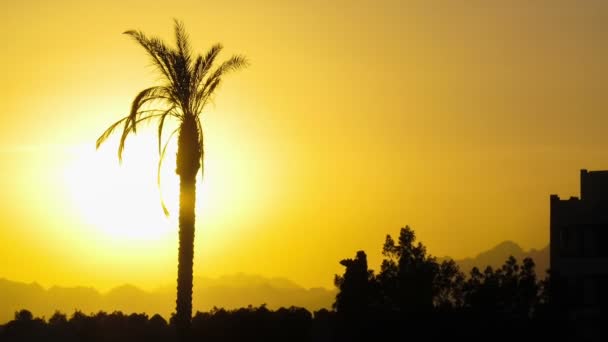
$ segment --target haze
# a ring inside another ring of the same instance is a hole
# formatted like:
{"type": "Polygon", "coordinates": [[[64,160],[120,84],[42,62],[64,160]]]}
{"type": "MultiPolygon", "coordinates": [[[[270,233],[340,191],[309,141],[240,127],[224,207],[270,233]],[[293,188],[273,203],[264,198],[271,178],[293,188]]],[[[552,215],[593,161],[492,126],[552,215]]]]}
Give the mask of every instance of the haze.
{"type": "MultiPolygon", "coordinates": [[[[194,274],[211,278],[241,272],[272,277],[286,277],[305,287],[332,286],[333,275],[343,269],[337,262],[361,249],[368,252],[371,267],[377,269],[384,236],[410,224],[433,255],[463,258],[510,239],[529,249],[548,245],[549,194],[577,195],[579,169],[605,169],[608,147],[605,84],[608,74],[608,4],[604,1],[329,1],[175,1],[170,3],[107,0],[102,2],[56,1],[5,2],[0,13],[0,91],[3,109],[0,118],[0,277],[46,285],[81,285],[107,289],[126,282],[147,289],[174,283],[177,258],[176,214],[163,218],[156,187],[154,130],[143,131],[128,140],[124,165],[119,166],[112,143],[95,152],[95,140],[108,125],[126,114],[135,93],[157,80],[144,51],[121,33],[130,28],[171,39],[172,18],[183,19],[195,51],[204,52],[212,43],[223,42],[226,56],[240,52],[250,58],[252,67],[225,81],[214,104],[205,112],[207,164],[204,183],[199,193],[194,274]]],[[[170,166],[163,170],[166,197],[175,214],[177,181],[170,166]]]]}

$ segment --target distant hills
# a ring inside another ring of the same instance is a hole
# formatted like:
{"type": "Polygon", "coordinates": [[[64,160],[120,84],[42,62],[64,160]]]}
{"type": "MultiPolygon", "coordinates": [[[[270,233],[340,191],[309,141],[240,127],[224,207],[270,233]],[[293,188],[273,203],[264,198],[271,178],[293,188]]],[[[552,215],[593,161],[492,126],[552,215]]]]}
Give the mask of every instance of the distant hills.
{"type": "MultiPolygon", "coordinates": [[[[87,313],[94,313],[101,310],[109,312],[118,310],[129,313],[133,312],[153,314],[158,313],[168,319],[174,309],[175,287],[169,286],[150,291],[145,291],[130,285],[119,286],[105,293],[89,287],[53,287],[46,289],[36,283],[28,284],[0,278],[0,325],[13,318],[15,311],[22,309],[28,309],[36,316],[50,317],[57,310],[69,315],[77,310],[87,313]]],[[[194,310],[207,311],[215,306],[230,309],[265,304],[271,309],[293,306],[304,307],[311,311],[315,311],[321,308],[330,308],[335,299],[336,289],[314,288],[306,289],[285,278],[270,278],[240,273],[216,278],[196,278],[194,282],[193,305],[194,310]]],[[[542,277],[549,266],[549,246],[539,250],[524,251],[519,245],[511,241],[505,241],[473,258],[455,260],[463,272],[468,275],[471,269],[476,266],[482,270],[488,265],[495,267],[500,267],[511,254],[520,262],[526,257],[532,257],[536,264],[537,274],[542,277]]],[[[440,261],[448,258],[439,258],[440,261]]]]}
{"type": "MultiPolygon", "coordinates": [[[[77,310],[87,313],[94,313],[101,310],[109,312],[118,310],[129,313],[133,312],[153,314],[158,313],[168,319],[175,306],[175,288],[171,286],[151,291],[145,291],[130,285],[122,285],[102,294],[94,288],[80,287],[53,287],[46,289],[36,283],[28,284],[4,279],[0,279],[0,325],[13,318],[15,311],[28,308],[35,316],[44,316],[48,319],[57,310],[69,315],[77,310]]],[[[265,304],[271,309],[293,306],[304,307],[312,311],[322,308],[330,308],[337,292],[321,288],[306,289],[284,278],[267,278],[253,275],[237,274],[218,278],[196,278],[194,282],[193,305],[194,310],[207,311],[215,306],[230,309],[265,304]]]]}
{"type": "MultiPolygon", "coordinates": [[[[534,261],[536,265],[536,273],[538,277],[544,277],[549,267],[549,246],[539,250],[533,249],[525,252],[517,243],[510,241],[505,241],[492,248],[479,254],[475,257],[456,260],[455,261],[463,272],[468,275],[473,267],[478,267],[482,272],[488,265],[494,268],[501,267],[510,255],[515,257],[520,265],[524,258],[531,257],[534,261]]],[[[449,258],[447,257],[442,258],[437,258],[441,261],[449,258]]]]}

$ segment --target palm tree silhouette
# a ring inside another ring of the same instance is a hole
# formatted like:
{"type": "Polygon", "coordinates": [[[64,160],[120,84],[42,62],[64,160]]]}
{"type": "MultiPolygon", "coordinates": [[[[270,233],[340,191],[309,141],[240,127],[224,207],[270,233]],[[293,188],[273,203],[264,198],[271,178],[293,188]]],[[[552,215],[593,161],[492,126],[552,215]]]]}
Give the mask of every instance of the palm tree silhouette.
{"type": "MultiPolygon", "coordinates": [[[[233,56],[214,69],[214,61],[223,48],[221,44],[215,44],[205,54],[193,58],[184,25],[175,19],[175,32],[176,48],[169,47],[160,39],[147,36],[139,31],[130,30],[123,33],[130,36],[143,47],[151,58],[154,66],[161,74],[162,84],[145,89],[134,97],[129,115],[114,123],[97,139],[96,145],[97,149],[122,124],[122,133],[118,149],[118,157],[121,162],[127,136],[131,133],[136,133],[137,124],[150,120],[158,120],[158,150],[160,158],[158,165],[158,182],[160,187],[160,170],[168,143],[178,132],[176,172],[180,179],[179,228],[179,246],[176,311],[175,320],[179,336],[185,336],[190,326],[192,311],[193,259],[195,222],[195,214],[196,176],[200,167],[202,176],[204,151],[203,138],[203,129],[200,117],[202,111],[220,84],[224,74],[247,66],[247,59],[240,55],[233,56]],[[163,147],[162,136],[165,121],[169,118],[176,119],[179,127],[171,132],[163,147]]],[[[169,214],[161,196],[161,202],[164,213],[169,214]]]]}

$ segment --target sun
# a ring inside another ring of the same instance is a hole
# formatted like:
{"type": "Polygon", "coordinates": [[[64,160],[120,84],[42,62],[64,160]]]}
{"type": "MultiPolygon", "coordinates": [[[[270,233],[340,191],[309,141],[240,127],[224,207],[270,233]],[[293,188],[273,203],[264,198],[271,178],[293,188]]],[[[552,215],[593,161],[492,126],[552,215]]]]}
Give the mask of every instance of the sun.
{"type": "Polygon", "coordinates": [[[118,162],[116,151],[116,138],[95,151],[95,144],[86,144],[74,149],[72,161],[65,169],[64,178],[68,195],[72,204],[85,223],[94,227],[107,238],[125,240],[159,240],[177,230],[177,213],[179,193],[178,179],[172,171],[171,164],[175,165],[175,153],[168,148],[165,166],[162,170],[162,187],[158,189],[156,176],[158,157],[156,147],[157,143],[151,135],[139,134],[128,140],[122,164],[118,162]],[[163,213],[160,201],[161,191],[171,215],[167,218],[163,213]]]}
{"type": "MultiPolygon", "coordinates": [[[[161,189],[157,184],[158,143],[156,129],[144,126],[137,134],[128,138],[123,155],[123,162],[119,163],[117,153],[119,134],[113,135],[96,151],[94,140],[72,148],[63,170],[64,198],[69,201],[72,212],[101,238],[110,242],[149,241],[174,240],[177,235],[179,207],[179,178],[175,173],[175,158],[177,150],[177,139],[173,139],[167,148],[161,172],[161,189]],[[160,201],[161,194],[170,213],[169,218],[164,215],[160,201]]],[[[204,229],[204,242],[217,247],[230,240],[228,232],[248,223],[242,217],[252,220],[259,217],[265,208],[263,180],[269,173],[258,167],[253,167],[250,159],[242,158],[239,144],[230,144],[225,135],[211,134],[207,140],[204,166],[205,170],[204,181],[198,173],[196,192],[197,229],[204,229]]]]}

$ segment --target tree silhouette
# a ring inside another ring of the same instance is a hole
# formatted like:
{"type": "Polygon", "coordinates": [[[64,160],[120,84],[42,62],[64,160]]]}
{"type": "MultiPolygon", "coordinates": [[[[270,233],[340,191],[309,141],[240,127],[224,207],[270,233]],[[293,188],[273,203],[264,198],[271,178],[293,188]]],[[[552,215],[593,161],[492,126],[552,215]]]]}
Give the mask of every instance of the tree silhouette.
{"type": "Polygon", "coordinates": [[[465,279],[464,274],[460,271],[459,267],[454,260],[450,259],[444,261],[438,265],[437,273],[434,279],[434,304],[437,308],[446,310],[461,307],[463,304],[463,290],[465,279]]]}
{"type": "Polygon", "coordinates": [[[340,276],[336,275],[334,279],[335,286],[339,288],[340,292],[336,296],[336,300],[333,306],[337,313],[336,337],[338,341],[365,341],[369,339],[373,330],[373,325],[371,321],[374,319],[373,315],[376,308],[377,288],[374,273],[368,267],[367,257],[364,251],[358,251],[354,259],[345,259],[339,262],[345,267],[344,275],[340,276]]]}
{"type": "Polygon", "coordinates": [[[442,340],[448,338],[455,340],[463,338],[470,341],[485,340],[511,340],[523,336],[545,336],[549,330],[553,336],[570,336],[568,325],[559,314],[552,313],[551,295],[548,284],[537,281],[533,259],[526,258],[520,265],[514,257],[509,257],[500,268],[494,269],[488,265],[483,272],[474,267],[468,278],[461,272],[457,263],[451,259],[440,262],[428,253],[426,247],[416,240],[416,234],[408,225],[400,230],[398,240],[387,235],[382,250],[384,257],[380,271],[377,275],[369,268],[365,251],[358,251],[354,259],[344,259],[339,263],[346,268],[343,275],[336,275],[334,282],[339,291],[334,304],[335,315],[315,315],[315,336],[319,336],[324,327],[331,326],[333,341],[393,340],[394,336],[411,339],[442,340]],[[564,322],[563,326],[549,328],[553,322],[564,322]],[[421,328],[433,325],[433,329],[421,328]]]}
{"type": "Polygon", "coordinates": [[[510,256],[501,267],[495,270],[488,266],[483,273],[476,268],[472,269],[464,289],[464,305],[472,310],[486,314],[498,314],[521,318],[527,318],[533,314],[533,310],[537,305],[541,297],[540,289],[541,283],[536,280],[535,267],[533,260],[529,258],[524,259],[520,266],[514,257],[510,256]]]}
{"type": "Polygon", "coordinates": [[[435,258],[427,254],[425,246],[421,243],[415,244],[416,239],[415,232],[407,226],[401,229],[397,245],[390,235],[387,235],[383,248],[383,254],[386,258],[382,262],[379,280],[383,289],[385,301],[394,309],[403,313],[420,312],[428,312],[433,308],[434,288],[434,280],[439,268],[435,258]]]}
{"type": "Polygon", "coordinates": [[[374,284],[375,280],[373,272],[368,269],[367,257],[364,251],[358,251],[354,259],[344,259],[339,263],[346,268],[343,276],[336,275],[334,279],[335,286],[341,291],[337,294],[335,303],[332,305],[337,312],[342,313],[348,316],[360,316],[369,311],[374,299],[374,284]]]}
{"type": "MultiPolygon", "coordinates": [[[[226,73],[240,69],[248,64],[245,57],[238,55],[233,56],[214,69],[214,62],[223,47],[219,44],[212,46],[206,54],[193,57],[187,35],[182,23],[175,19],[175,32],[176,48],[170,47],[158,38],[150,38],[140,31],[129,30],[124,33],[130,36],[145,49],[162,78],[162,84],[145,89],[134,97],[129,115],[111,125],[97,140],[97,148],[122,124],[122,133],[118,149],[118,157],[121,161],[127,135],[136,132],[137,123],[152,120],[158,120],[158,151],[160,157],[158,167],[158,181],[160,186],[160,169],[169,140],[178,132],[176,172],[180,179],[179,228],[179,247],[176,311],[175,321],[182,340],[190,326],[192,311],[193,253],[194,245],[195,221],[196,176],[200,168],[202,176],[204,170],[203,163],[204,150],[203,139],[203,128],[200,118],[202,111],[211,99],[226,73]],[[168,117],[177,120],[179,125],[169,136],[163,147],[162,140],[163,127],[168,117]]],[[[167,214],[167,210],[161,198],[163,210],[167,214]]]]}

